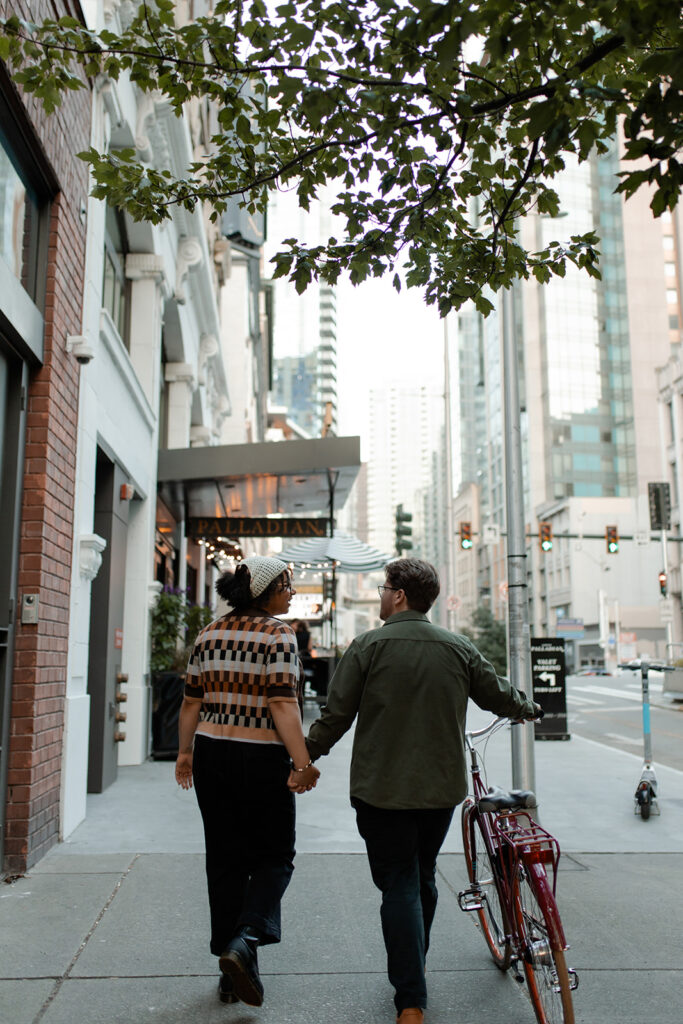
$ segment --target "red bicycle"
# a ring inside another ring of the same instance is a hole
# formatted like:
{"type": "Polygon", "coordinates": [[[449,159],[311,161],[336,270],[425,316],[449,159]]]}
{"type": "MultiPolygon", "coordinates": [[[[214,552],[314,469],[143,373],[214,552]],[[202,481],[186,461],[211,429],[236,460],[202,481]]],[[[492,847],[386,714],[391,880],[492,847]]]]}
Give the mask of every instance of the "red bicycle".
{"type": "Polygon", "coordinates": [[[568,948],[556,900],[557,872],[561,850],[556,839],[531,818],[528,810],[537,806],[534,794],[529,791],[507,791],[494,787],[487,790],[481,775],[475,741],[491,735],[509,721],[497,718],[483,729],[466,733],[474,795],[465,800],[462,810],[462,835],[470,886],[458,894],[461,910],[475,913],[496,966],[504,971],[512,967],[518,981],[524,982],[519,967],[521,963],[538,1024],[575,1024],[571,993],[578,987],[578,973],[566,965],[565,953],[568,948]],[[548,876],[548,865],[552,875],[552,882],[548,876]]]}

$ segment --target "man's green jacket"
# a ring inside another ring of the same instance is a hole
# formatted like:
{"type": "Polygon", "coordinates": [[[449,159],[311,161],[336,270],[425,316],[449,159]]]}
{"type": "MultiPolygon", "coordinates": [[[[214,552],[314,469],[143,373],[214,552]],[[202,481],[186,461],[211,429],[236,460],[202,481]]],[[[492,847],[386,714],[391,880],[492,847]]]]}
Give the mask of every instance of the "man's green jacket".
{"type": "Polygon", "coordinates": [[[350,794],[376,807],[395,809],[455,807],[467,794],[467,782],[464,734],[467,704],[470,697],[483,709],[514,719],[533,715],[533,703],[499,676],[469,639],[432,624],[423,613],[408,610],[391,616],[382,627],[358,636],[345,653],[331,681],[326,705],[308,733],[307,744],[313,760],[327,753],[357,719],[351,762],[350,794]]]}

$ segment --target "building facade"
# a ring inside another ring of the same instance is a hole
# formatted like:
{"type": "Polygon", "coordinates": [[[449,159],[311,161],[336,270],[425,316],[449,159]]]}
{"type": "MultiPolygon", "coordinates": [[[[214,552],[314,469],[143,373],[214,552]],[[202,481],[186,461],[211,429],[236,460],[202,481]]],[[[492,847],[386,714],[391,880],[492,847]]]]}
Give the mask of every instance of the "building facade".
{"type": "MultiPolygon", "coordinates": [[[[655,366],[665,361],[681,329],[671,267],[675,251],[670,220],[654,220],[644,191],[626,202],[614,192],[619,163],[616,146],[608,155],[570,164],[554,184],[560,197],[561,217],[552,219],[530,214],[521,225],[522,242],[533,251],[543,249],[551,238],[568,237],[595,227],[602,238],[601,281],[573,268],[543,286],[533,280],[517,283],[510,303],[497,298],[495,312],[484,322],[469,310],[459,314],[459,344],[471,361],[458,381],[466,421],[460,432],[461,486],[480,486],[481,526],[492,525],[505,530],[505,490],[501,344],[506,316],[517,341],[520,373],[520,396],[532,630],[536,635],[556,635],[563,619],[584,622],[586,643],[596,640],[603,659],[611,654],[599,620],[599,585],[590,596],[581,587],[582,559],[556,541],[550,558],[538,544],[538,521],[551,521],[556,538],[565,532],[588,534],[575,525],[589,519],[598,538],[583,545],[599,563],[605,550],[604,528],[618,522],[627,541],[619,547],[620,566],[633,568],[627,601],[641,627],[634,644],[653,650],[665,642],[665,629],[650,612],[657,607],[656,577],[639,576],[640,554],[633,539],[649,529],[646,517],[647,484],[660,460],[655,366]],[[484,394],[472,396],[472,367],[482,362],[484,394]]],[[[504,547],[475,545],[480,603],[489,603],[496,618],[505,617],[504,547]]],[[[651,557],[655,557],[658,538],[648,536],[651,557]]],[[[607,563],[614,574],[615,557],[607,563]]],[[[584,657],[596,660],[595,649],[584,657]]]]}
{"type": "MultiPolygon", "coordinates": [[[[87,792],[100,792],[114,781],[119,764],[140,764],[150,753],[151,684],[149,623],[151,610],[163,586],[182,589],[190,602],[209,602],[215,570],[208,550],[187,537],[182,517],[157,491],[159,451],[255,442],[265,437],[270,363],[269,300],[262,281],[262,236],[245,235],[238,220],[211,225],[207,211],[174,211],[171,220],[157,227],[141,223],[89,196],[88,167],[73,155],[90,147],[133,146],[143,161],[183,174],[196,155],[206,149],[216,125],[213,109],[193,101],[180,119],[157,97],[140,93],[124,75],[116,84],[101,77],[68,98],[48,119],[39,104],[19,92],[0,67],[0,233],[2,240],[0,315],[0,503],[8,542],[0,555],[0,600],[8,618],[0,624],[0,816],[3,866],[10,872],[24,871],[84,819],[87,792]],[[235,370],[234,391],[228,389],[228,365],[235,370]]],[[[91,27],[116,29],[130,17],[130,5],[112,0],[84,4],[74,12],[91,27]]],[[[55,15],[48,4],[22,12],[28,19],[55,15]]],[[[189,6],[180,4],[176,16],[189,17],[189,6]]],[[[75,14],[66,3],[60,13],[75,14]]]]}
{"type": "MultiPolygon", "coordinates": [[[[0,256],[0,497],[4,538],[0,561],[0,854],[9,871],[23,871],[58,839],[74,529],[77,476],[76,456],[81,365],[70,341],[81,335],[85,277],[88,169],[72,155],[90,144],[90,88],[69,94],[59,111],[48,119],[36,99],[22,96],[0,65],[0,256]]],[[[1,14],[18,13],[27,19],[71,13],[68,4],[22,4],[0,4],[1,14]]]]}

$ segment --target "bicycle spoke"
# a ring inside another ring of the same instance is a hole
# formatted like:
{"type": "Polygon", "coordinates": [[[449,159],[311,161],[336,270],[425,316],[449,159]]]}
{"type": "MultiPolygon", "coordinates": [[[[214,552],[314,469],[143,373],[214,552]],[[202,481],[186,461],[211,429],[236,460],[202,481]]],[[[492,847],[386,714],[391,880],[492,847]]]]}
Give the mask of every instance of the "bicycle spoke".
{"type": "MultiPolygon", "coordinates": [[[[539,1024],[573,1024],[574,1018],[570,989],[570,982],[563,951],[552,949],[551,933],[544,910],[536,894],[534,883],[530,880],[524,867],[520,865],[518,877],[515,884],[514,904],[517,930],[523,945],[523,964],[531,998],[539,1024]]],[[[553,899],[549,893],[546,898],[553,899]]]]}
{"type": "Polygon", "coordinates": [[[484,839],[478,817],[471,804],[466,804],[463,808],[462,818],[463,842],[468,873],[471,882],[480,895],[482,909],[478,911],[478,919],[488,946],[495,963],[501,970],[505,970],[510,966],[511,952],[509,944],[506,940],[509,929],[507,922],[507,916],[501,903],[495,879],[494,871],[484,839]]]}

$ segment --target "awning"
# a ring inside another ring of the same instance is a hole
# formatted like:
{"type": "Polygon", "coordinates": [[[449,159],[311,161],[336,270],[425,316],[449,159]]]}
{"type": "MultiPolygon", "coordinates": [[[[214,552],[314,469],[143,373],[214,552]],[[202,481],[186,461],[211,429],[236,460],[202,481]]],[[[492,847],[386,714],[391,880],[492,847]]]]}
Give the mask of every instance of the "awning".
{"type": "Polygon", "coordinates": [[[343,506],[360,469],[360,437],[326,437],[275,442],[160,450],[158,457],[158,488],[160,497],[178,520],[194,517],[252,516],[279,515],[295,516],[313,513],[329,514],[332,494],[334,511],[343,506]]]}
{"type": "Polygon", "coordinates": [[[326,571],[334,567],[336,572],[351,573],[361,573],[382,570],[395,556],[384,553],[351,535],[340,531],[335,531],[333,537],[310,538],[283,549],[278,557],[300,569],[306,569],[313,572],[326,571]]]}

